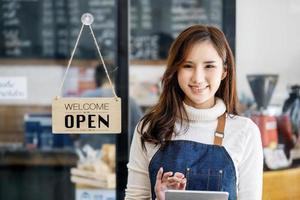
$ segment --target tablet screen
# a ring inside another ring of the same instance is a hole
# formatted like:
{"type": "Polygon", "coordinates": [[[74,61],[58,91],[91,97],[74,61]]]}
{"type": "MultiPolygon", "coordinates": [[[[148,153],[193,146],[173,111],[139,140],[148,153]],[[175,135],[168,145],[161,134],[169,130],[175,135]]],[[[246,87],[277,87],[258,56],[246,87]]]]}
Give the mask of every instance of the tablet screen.
{"type": "Polygon", "coordinates": [[[201,191],[183,190],[167,190],[165,194],[166,194],[166,200],[228,200],[228,196],[229,196],[228,192],[212,191],[201,191]]]}

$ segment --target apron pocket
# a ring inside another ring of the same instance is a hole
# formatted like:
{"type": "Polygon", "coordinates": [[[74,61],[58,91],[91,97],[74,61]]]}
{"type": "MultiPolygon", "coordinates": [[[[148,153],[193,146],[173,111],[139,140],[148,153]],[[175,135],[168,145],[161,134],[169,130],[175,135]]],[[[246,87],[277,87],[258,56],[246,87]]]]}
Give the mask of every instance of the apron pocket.
{"type": "Polygon", "coordinates": [[[215,169],[209,169],[209,175],[207,187],[207,190],[212,191],[220,191],[221,189],[222,184],[223,170],[215,169]]]}
{"type": "Polygon", "coordinates": [[[222,188],[222,184],[223,170],[219,169],[201,169],[196,171],[192,169],[191,169],[189,173],[188,182],[188,190],[199,190],[216,191],[220,191],[222,188]]]}

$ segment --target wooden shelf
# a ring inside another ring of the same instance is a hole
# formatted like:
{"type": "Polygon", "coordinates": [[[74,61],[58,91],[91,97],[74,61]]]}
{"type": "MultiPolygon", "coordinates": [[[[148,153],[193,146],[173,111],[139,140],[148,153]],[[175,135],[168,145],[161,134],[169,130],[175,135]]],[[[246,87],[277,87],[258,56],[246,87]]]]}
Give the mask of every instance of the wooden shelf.
{"type": "MultiPolygon", "coordinates": [[[[0,58],[0,65],[31,65],[29,66],[35,65],[39,66],[48,65],[58,65],[67,66],[68,62],[68,59],[43,59],[39,58],[35,59],[32,58],[28,59],[20,59],[4,58],[0,58]]],[[[74,58],[71,65],[73,66],[86,67],[95,67],[99,62],[100,64],[100,59],[78,59],[74,58]]],[[[147,65],[158,66],[165,65],[167,64],[167,60],[131,60],[129,61],[130,65],[147,65]]],[[[105,63],[109,65],[113,64],[113,60],[105,60],[105,63]]]]}
{"type": "Polygon", "coordinates": [[[131,60],[130,63],[130,65],[147,65],[158,66],[165,65],[166,67],[167,61],[167,60],[131,60]]]}
{"type": "Polygon", "coordinates": [[[55,166],[75,166],[77,162],[78,158],[76,154],[73,150],[64,150],[60,149],[48,150],[33,150],[19,149],[17,150],[0,150],[1,153],[0,158],[0,166],[55,166]]]}
{"type": "MultiPolygon", "coordinates": [[[[59,65],[67,67],[68,63],[68,59],[12,59],[4,58],[6,59],[1,58],[0,61],[0,65],[16,65],[31,66],[38,65],[36,66],[55,65],[59,65]]],[[[95,67],[99,62],[100,64],[100,60],[94,59],[73,59],[71,66],[86,67],[95,67]]],[[[110,65],[114,62],[105,60],[105,63],[109,65],[110,65]]]]}

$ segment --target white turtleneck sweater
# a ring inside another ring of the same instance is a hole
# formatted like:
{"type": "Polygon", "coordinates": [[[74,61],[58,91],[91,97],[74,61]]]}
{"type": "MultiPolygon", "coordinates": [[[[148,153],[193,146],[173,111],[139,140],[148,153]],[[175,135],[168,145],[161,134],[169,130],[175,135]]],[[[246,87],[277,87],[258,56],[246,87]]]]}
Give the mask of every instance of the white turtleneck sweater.
{"type": "MultiPolygon", "coordinates": [[[[262,196],[263,155],[260,134],[258,127],[250,119],[239,116],[226,116],[226,123],[224,132],[223,145],[229,154],[234,164],[236,172],[237,180],[236,187],[239,200],[261,200],[262,196]]],[[[140,134],[135,130],[130,151],[130,156],[128,166],[128,180],[125,199],[130,200],[151,199],[151,187],[148,169],[149,163],[159,147],[149,143],[146,143],[147,152],[142,149],[140,134]]],[[[217,118],[225,112],[226,108],[224,102],[220,99],[216,99],[216,103],[213,108],[205,109],[197,109],[184,104],[184,106],[190,119],[189,128],[185,133],[173,135],[172,140],[188,140],[206,144],[213,144],[215,131],[217,126],[217,118]]],[[[175,132],[177,133],[181,131],[180,123],[175,123],[175,132]]]]}

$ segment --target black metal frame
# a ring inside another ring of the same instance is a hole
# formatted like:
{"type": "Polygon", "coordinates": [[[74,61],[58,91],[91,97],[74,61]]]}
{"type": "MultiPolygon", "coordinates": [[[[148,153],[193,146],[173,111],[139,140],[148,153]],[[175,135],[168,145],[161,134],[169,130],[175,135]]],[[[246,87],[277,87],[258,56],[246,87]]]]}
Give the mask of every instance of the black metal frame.
{"type": "Polygon", "coordinates": [[[128,124],[129,117],[128,106],[128,85],[129,53],[129,25],[128,20],[129,4],[129,0],[116,0],[117,4],[117,53],[117,61],[118,71],[116,80],[116,84],[117,94],[121,97],[122,101],[122,131],[120,135],[117,135],[116,142],[116,199],[119,200],[124,199],[124,194],[127,182],[127,166],[129,155],[129,142],[130,138],[128,132],[128,124]]]}
{"type": "MultiPolygon", "coordinates": [[[[118,70],[116,81],[117,94],[121,97],[122,101],[122,134],[117,136],[116,145],[116,194],[117,200],[123,200],[125,195],[125,190],[127,182],[127,165],[129,157],[130,138],[128,131],[129,125],[128,120],[129,120],[128,97],[129,55],[129,16],[130,0],[116,0],[117,4],[117,55],[116,53],[118,70]]],[[[235,47],[236,25],[236,0],[223,0],[223,30],[228,40],[234,55],[235,53],[235,47]]]]}
{"type": "Polygon", "coordinates": [[[236,4],[236,0],[223,0],[223,28],[222,26],[223,31],[227,38],[230,46],[234,55],[235,55],[235,51],[236,47],[235,48],[236,42],[236,4]]]}

